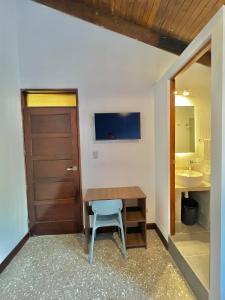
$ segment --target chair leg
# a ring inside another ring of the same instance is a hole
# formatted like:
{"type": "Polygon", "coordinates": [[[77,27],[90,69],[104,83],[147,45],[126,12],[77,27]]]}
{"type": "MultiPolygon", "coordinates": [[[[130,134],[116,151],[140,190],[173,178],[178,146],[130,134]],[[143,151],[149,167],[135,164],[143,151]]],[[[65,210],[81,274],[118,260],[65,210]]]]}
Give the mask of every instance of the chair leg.
{"type": "Polygon", "coordinates": [[[96,219],[96,215],[94,215],[93,223],[92,228],[92,232],[91,243],[90,248],[89,259],[89,263],[92,264],[93,262],[94,245],[94,241],[96,236],[96,231],[97,229],[95,227],[96,219]]]}
{"type": "Polygon", "coordinates": [[[122,213],[119,213],[120,227],[122,242],[122,246],[124,258],[127,258],[126,253],[126,248],[125,239],[123,225],[121,214],[122,213]]]}
{"type": "Polygon", "coordinates": [[[91,240],[90,250],[89,257],[89,263],[92,264],[93,262],[93,258],[94,246],[94,242],[95,238],[96,230],[93,228],[91,240]]]}
{"type": "Polygon", "coordinates": [[[118,235],[121,241],[122,241],[121,230],[119,226],[118,228],[118,235]]]}

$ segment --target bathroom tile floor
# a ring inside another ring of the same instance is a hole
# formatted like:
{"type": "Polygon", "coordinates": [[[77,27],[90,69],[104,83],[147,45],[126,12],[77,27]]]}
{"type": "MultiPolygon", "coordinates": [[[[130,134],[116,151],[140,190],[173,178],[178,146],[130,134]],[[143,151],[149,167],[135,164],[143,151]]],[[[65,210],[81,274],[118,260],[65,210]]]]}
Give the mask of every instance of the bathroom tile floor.
{"type": "Polygon", "coordinates": [[[209,267],[210,245],[210,233],[204,229],[204,228],[197,224],[192,226],[187,226],[181,223],[176,223],[176,234],[172,238],[175,245],[180,252],[189,264],[192,269],[206,288],[209,289],[209,267]]]}
{"type": "Polygon", "coordinates": [[[95,245],[94,262],[91,266],[87,260],[87,255],[83,253],[83,235],[79,234],[73,235],[42,236],[30,238],[18,254],[0,276],[0,299],[5,300],[52,300],[65,300],[76,299],[87,300],[118,299],[141,300],[153,299],[168,300],[191,300],[196,299],[171,257],[162,244],[154,230],[148,231],[148,249],[143,248],[131,249],[127,251],[128,259],[125,261],[120,252],[120,245],[117,234],[111,235],[97,235],[97,239],[95,245]]]}
{"type": "Polygon", "coordinates": [[[206,232],[206,228],[205,230],[201,225],[197,224],[190,226],[188,226],[184,224],[181,222],[176,222],[176,233],[191,233],[206,232]]]}

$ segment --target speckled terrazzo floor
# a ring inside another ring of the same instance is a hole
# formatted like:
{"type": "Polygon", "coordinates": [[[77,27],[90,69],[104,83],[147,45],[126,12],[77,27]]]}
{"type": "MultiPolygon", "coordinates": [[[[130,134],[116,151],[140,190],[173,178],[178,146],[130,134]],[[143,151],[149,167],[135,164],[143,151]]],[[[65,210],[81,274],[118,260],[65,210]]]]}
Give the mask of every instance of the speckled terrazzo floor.
{"type": "Polygon", "coordinates": [[[99,235],[95,245],[95,253],[93,266],[87,262],[87,257],[83,252],[82,245],[83,235],[69,235],[43,236],[30,238],[23,248],[0,276],[0,300],[16,299],[23,300],[27,299],[31,300],[88,299],[108,299],[121,299],[138,300],[147,299],[178,300],[195,299],[191,291],[185,282],[182,276],[173,262],[168,252],[164,248],[155,231],[148,231],[148,249],[131,249],[127,251],[128,257],[126,262],[121,255],[118,245],[119,245],[117,234],[112,235],[99,235]]]}

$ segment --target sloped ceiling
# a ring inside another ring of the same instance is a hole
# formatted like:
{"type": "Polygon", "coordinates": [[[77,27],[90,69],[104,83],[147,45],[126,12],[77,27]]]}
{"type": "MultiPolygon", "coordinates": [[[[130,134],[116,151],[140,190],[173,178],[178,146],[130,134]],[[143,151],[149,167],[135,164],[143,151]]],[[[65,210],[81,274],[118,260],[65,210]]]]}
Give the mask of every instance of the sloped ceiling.
{"type": "MultiPolygon", "coordinates": [[[[225,2],[225,0],[200,0],[196,1],[190,0],[32,0],[63,12],[100,26],[141,41],[148,44],[168,51],[179,55],[187,46],[190,42],[199,32],[225,2]]],[[[207,53],[201,62],[210,66],[210,53],[207,53]]]]}

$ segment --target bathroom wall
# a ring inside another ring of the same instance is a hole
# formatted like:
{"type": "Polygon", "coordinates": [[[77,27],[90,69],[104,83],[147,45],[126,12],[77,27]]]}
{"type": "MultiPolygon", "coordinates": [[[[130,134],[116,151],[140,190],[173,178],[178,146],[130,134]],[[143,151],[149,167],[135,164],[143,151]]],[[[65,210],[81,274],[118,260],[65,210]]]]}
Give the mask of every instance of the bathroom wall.
{"type": "Polygon", "coordinates": [[[192,192],[190,193],[190,197],[194,199],[198,202],[199,206],[198,217],[198,224],[199,224],[204,228],[207,230],[210,230],[210,192],[208,191],[203,191],[201,192],[192,192]]]}
{"type": "Polygon", "coordinates": [[[196,163],[193,165],[193,169],[199,170],[203,172],[209,172],[210,170],[211,129],[210,127],[211,121],[211,72],[210,68],[196,63],[187,70],[187,71],[180,75],[176,79],[176,90],[181,92],[185,89],[189,91],[190,95],[186,97],[182,96],[176,96],[176,103],[178,106],[180,102],[184,105],[190,106],[188,105],[194,106],[195,110],[195,152],[191,153],[180,153],[176,154],[176,168],[188,168],[188,162],[193,159],[196,163]]]}
{"type": "MultiPolygon", "coordinates": [[[[182,91],[185,89],[189,91],[190,95],[186,97],[182,96],[176,96],[176,105],[194,106],[195,112],[195,152],[191,153],[176,153],[176,169],[187,169],[189,166],[189,161],[192,160],[195,162],[192,166],[193,169],[201,171],[203,174],[207,174],[207,179],[210,180],[211,168],[211,162],[210,158],[211,152],[211,72],[210,68],[196,63],[185,72],[177,77],[176,86],[177,91],[182,91]]],[[[199,203],[199,210],[198,223],[208,231],[210,228],[210,191],[205,191],[203,192],[195,192],[190,195],[199,203]]],[[[180,222],[180,197],[176,197],[176,221],[180,222]]]]}

